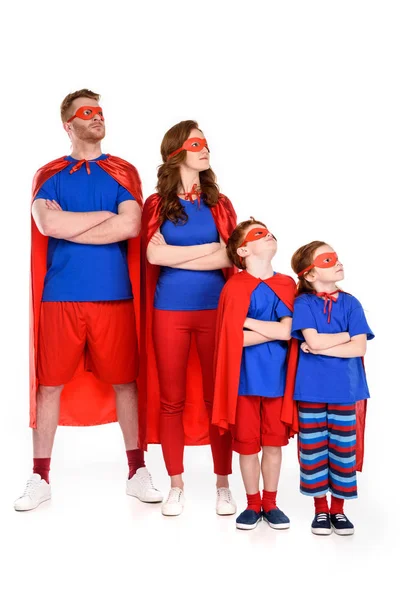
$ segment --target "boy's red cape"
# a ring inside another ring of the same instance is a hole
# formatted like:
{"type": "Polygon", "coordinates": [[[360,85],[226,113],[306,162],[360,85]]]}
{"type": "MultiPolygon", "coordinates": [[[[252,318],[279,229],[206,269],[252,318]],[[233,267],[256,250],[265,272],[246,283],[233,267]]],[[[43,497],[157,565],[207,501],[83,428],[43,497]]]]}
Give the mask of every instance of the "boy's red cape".
{"type": "MultiPolygon", "coordinates": [[[[72,380],[64,386],[61,398],[60,425],[83,426],[103,424],[116,421],[115,396],[112,386],[96,379],[92,373],[84,370],[84,356],[81,361],[72,380]]],[[[30,293],[30,426],[36,428],[37,359],[38,337],[40,309],[45,277],[47,270],[47,257],[48,237],[41,235],[32,217],[31,222],[31,270],[30,293]]],[[[99,166],[130,192],[141,207],[143,203],[140,177],[135,167],[123,159],[108,155],[106,159],[96,162],[99,166]]],[[[140,244],[139,237],[128,240],[128,264],[133,293],[138,337],[140,328],[140,244]]],[[[43,184],[51,177],[72,164],[66,157],[62,157],[47,164],[37,171],[33,181],[32,192],[32,203],[43,184]]],[[[141,444],[145,438],[145,413],[139,400],[139,436],[141,444]]]]}
{"type": "MultiPolygon", "coordinates": [[[[242,271],[231,278],[224,287],[219,302],[217,322],[217,344],[215,358],[215,386],[212,422],[222,430],[232,429],[235,424],[241,362],[243,349],[243,327],[248,311],[252,292],[256,289],[260,282],[264,281],[288,308],[293,312],[296,284],[291,277],[277,273],[273,277],[263,280],[254,277],[246,271],[242,271]]],[[[282,410],[281,419],[288,427],[288,434],[291,438],[298,431],[298,418],[296,404],[293,400],[293,395],[298,353],[298,344],[292,339],[289,343],[286,386],[282,410]]]]}
{"type": "MultiPolygon", "coordinates": [[[[160,205],[161,197],[157,194],[152,194],[144,204],[142,220],[142,295],[141,293],[143,317],[141,324],[139,390],[141,401],[147,404],[147,443],[159,443],[159,427],[160,395],[157,368],[152,337],[153,309],[154,296],[160,268],[149,263],[146,258],[147,246],[151,238],[160,226],[160,205]]],[[[209,423],[202,392],[202,378],[199,360],[195,343],[191,343],[187,373],[187,389],[184,416],[185,445],[201,445],[209,443],[209,423]]],[[[232,205],[227,197],[220,194],[218,203],[211,210],[216,226],[221,237],[226,243],[236,225],[236,214],[232,205]]],[[[231,269],[224,269],[224,274],[227,279],[235,271],[231,269]]]]}

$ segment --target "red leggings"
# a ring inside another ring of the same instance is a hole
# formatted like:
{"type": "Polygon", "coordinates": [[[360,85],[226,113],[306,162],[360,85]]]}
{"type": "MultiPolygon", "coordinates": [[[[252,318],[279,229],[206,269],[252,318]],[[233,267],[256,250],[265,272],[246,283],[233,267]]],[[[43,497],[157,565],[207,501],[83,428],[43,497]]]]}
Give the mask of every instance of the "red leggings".
{"type": "MultiPolygon", "coordinates": [[[[170,476],[181,474],[184,470],[183,464],[184,444],[183,412],[186,398],[186,384],[188,360],[192,333],[195,338],[202,371],[204,400],[211,424],[213,393],[214,389],[213,372],[213,363],[215,344],[216,310],[186,311],[171,311],[154,309],[153,328],[153,335],[160,389],[160,440],[167,471],[170,476]]],[[[232,438],[230,432],[220,435],[218,428],[210,425],[210,440],[215,473],[219,475],[227,475],[231,473],[232,451],[232,438]]]]}

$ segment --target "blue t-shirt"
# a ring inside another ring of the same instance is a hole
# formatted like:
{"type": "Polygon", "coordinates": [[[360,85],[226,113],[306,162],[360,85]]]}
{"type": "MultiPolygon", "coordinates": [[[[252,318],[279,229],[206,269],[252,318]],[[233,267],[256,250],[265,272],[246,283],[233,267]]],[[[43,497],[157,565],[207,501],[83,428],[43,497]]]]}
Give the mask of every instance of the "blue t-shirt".
{"type": "MultiPolygon", "coordinates": [[[[225,283],[225,279],[221,270],[214,270],[200,271],[180,269],[169,267],[161,267],[154,298],[154,308],[164,310],[204,310],[217,308],[220,294],[225,283]]],[[[182,205],[185,209],[188,219],[186,223],[175,224],[167,219],[161,226],[160,230],[168,245],[181,246],[188,246],[199,245],[220,241],[219,234],[210,209],[201,198],[200,205],[197,200],[193,203],[180,199],[182,205]]]]}
{"type": "MultiPolygon", "coordinates": [[[[107,301],[129,299],[133,297],[127,262],[127,241],[102,245],[80,244],[61,239],[48,237],[47,268],[42,301],[107,301]]],[[[37,194],[35,199],[43,199],[56,200],[64,210],[74,212],[109,211],[117,214],[119,204],[127,200],[135,200],[129,192],[93,161],[89,161],[91,174],[87,173],[85,164],[77,171],[70,175],[70,170],[78,161],[70,157],[65,159],[73,163],[46,181],[37,194]]],[[[107,155],[103,154],[96,160],[105,159],[107,155]]]]}
{"type": "MultiPolygon", "coordinates": [[[[252,346],[244,347],[242,355],[239,389],[239,395],[251,395],[267,397],[278,397],[283,396],[285,387],[286,371],[287,342],[275,340],[252,346]]],[[[247,317],[267,321],[278,321],[284,317],[291,317],[292,313],[267,284],[262,281],[252,293],[247,317]]]]}
{"type": "MultiPolygon", "coordinates": [[[[369,392],[361,357],[345,358],[322,356],[300,351],[294,394],[295,401],[350,404],[369,397],[369,392]]],[[[346,293],[339,293],[336,302],[332,303],[331,319],[329,324],[327,314],[324,314],[324,299],[312,294],[304,294],[298,297],[295,301],[292,330],[292,336],[304,342],[301,330],[309,328],[316,329],[318,333],[329,334],[344,332],[348,332],[351,337],[361,334],[366,334],[368,340],[373,339],[374,335],[368,325],[362,306],[356,298],[346,293]]]]}

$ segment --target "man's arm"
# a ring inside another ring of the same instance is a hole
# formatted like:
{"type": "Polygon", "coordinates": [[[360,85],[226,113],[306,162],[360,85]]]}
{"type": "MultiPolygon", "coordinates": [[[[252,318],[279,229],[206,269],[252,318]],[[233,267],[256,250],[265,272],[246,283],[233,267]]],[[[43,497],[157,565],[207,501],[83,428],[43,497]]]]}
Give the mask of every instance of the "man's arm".
{"type": "Polygon", "coordinates": [[[246,318],[244,325],[244,327],[260,334],[272,340],[277,340],[288,341],[291,337],[292,317],[284,317],[278,321],[266,321],[250,318],[246,318]]]}
{"type": "Polygon", "coordinates": [[[32,208],[32,215],[39,230],[43,235],[61,239],[68,239],[69,237],[79,235],[116,215],[108,211],[78,212],[63,211],[55,201],[50,201],[43,199],[38,199],[34,201],[32,208]],[[49,208],[52,204],[53,208],[49,208]]]}
{"type": "Polygon", "coordinates": [[[118,215],[112,213],[112,217],[79,235],[67,238],[69,241],[80,244],[90,244],[94,245],[109,244],[133,238],[138,236],[140,232],[141,218],[141,209],[137,202],[133,200],[127,200],[120,203],[118,209],[118,215]]]}

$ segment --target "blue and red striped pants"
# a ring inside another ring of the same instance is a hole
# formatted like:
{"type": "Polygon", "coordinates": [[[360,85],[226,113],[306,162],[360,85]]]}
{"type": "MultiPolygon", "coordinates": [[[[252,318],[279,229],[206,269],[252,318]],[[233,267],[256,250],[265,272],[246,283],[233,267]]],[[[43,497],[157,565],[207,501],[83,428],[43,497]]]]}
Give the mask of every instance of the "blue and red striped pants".
{"type": "Polygon", "coordinates": [[[300,490],[303,494],[311,496],[323,496],[329,491],[338,498],[348,499],[357,498],[356,465],[356,427],[355,404],[337,404],[298,402],[299,414],[299,444],[300,466],[300,490]]]}

